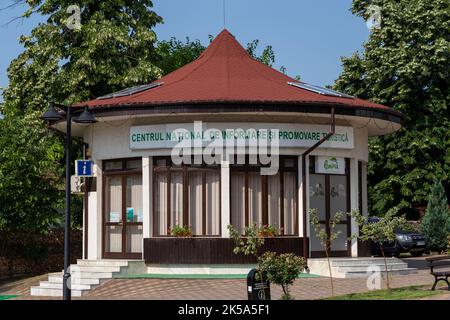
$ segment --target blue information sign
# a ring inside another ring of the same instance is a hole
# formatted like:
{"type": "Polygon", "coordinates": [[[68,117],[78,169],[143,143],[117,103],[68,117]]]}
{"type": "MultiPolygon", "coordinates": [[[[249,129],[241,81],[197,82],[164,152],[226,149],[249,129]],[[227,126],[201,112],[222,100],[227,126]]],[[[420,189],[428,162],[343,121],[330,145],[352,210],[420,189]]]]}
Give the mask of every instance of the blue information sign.
{"type": "Polygon", "coordinates": [[[92,177],[93,175],[93,165],[92,160],[76,160],[75,165],[75,175],[79,177],[92,177]]]}

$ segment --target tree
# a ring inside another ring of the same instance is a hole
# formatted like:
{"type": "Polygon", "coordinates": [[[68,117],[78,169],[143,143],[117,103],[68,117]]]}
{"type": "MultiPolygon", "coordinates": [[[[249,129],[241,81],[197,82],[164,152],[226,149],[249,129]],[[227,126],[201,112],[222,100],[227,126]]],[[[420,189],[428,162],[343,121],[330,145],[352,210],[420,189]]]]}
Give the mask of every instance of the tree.
{"type": "Polygon", "coordinates": [[[187,36],[185,43],[172,37],[169,41],[163,40],[158,42],[157,45],[156,51],[158,55],[158,59],[157,66],[161,69],[163,74],[165,75],[176,70],[198,58],[205,49],[199,40],[191,41],[187,36]]]}
{"type": "MultiPolygon", "coordinates": [[[[158,41],[156,49],[157,55],[157,65],[161,70],[164,75],[176,70],[198,58],[206,48],[199,40],[191,41],[189,37],[186,38],[185,42],[178,40],[174,37],[169,40],[158,41]]],[[[275,61],[275,54],[271,45],[266,46],[258,56],[257,50],[258,51],[259,40],[254,40],[247,44],[247,52],[255,59],[271,67],[275,61]]],[[[212,35],[208,35],[211,43],[214,38],[212,35]]],[[[286,68],[282,67],[282,72],[286,72],[286,68]]]]}
{"type": "Polygon", "coordinates": [[[386,278],[386,285],[388,290],[390,290],[390,280],[386,257],[383,248],[383,242],[394,242],[396,238],[395,230],[409,230],[411,227],[404,216],[398,216],[399,208],[395,207],[387,211],[384,216],[379,218],[378,220],[369,222],[367,217],[356,211],[349,212],[350,214],[356,221],[359,227],[359,235],[356,237],[364,241],[371,241],[378,244],[380,247],[384,262],[386,278]]]}
{"type": "Polygon", "coordinates": [[[59,102],[72,103],[94,98],[132,85],[149,82],[161,76],[161,71],[154,63],[156,55],[155,47],[156,35],[152,28],[163,20],[151,9],[153,5],[151,0],[135,1],[109,0],[103,1],[80,0],[76,2],[80,9],[80,28],[69,28],[67,23],[71,15],[66,10],[75,3],[71,0],[37,0],[26,2],[30,6],[24,16],[39,14],[47,16],[47,21],[34,28],[29,36],[19,38],[25,49],[11,64],[8,70],[9,84],[4,93],[6,114],[27,109],[36,110],[43,110],[49,100],[55,100],[59,102]]]}
{"type": "Polygon", "coordinates": [[[444,189],[440,181],[436,180],[431,191],[426,212],[421,225],[421,230],[426,237],[428,246],[431,250],[435,250],[441,252],[445,250],[447,246],[447,238],[450,234],[450,211],[448,205],[448,201],[444,191],[444,189]]]}
{"type": "Polygon", "coordinates": [[[343,59],[343,71],[335,83],[335,89],[389,106],[403,113],[406,117],[402,129],[394,134],[370,139],[370,159],[368,169],[369,199],[370,213],[382,216],[390,207],[398,206],[401,212],[417,219],[417,211],[413,208],[425,206],[429,191],[435,179],[444,180],[449,194],[450,152],[450,14],[449,0],[354,0],[352,10],[354,14],[367,19],[371,12],[370,5],[380,7],[381,17],[380,27],[373,29],[368,40],[364,45],[364,51],[343,59]]]}
{"type": "Polygon", "coordinates": [[[61,151],[61,144],[55,142],[55,138],[43,126],[39,125],[40,119],[40,113],[34,112],[28,114],[22,118],[5,117],[0,123],[0,231],[8,230],[13,231],[45,231],[51,223],[57,223],[60,217],[57,210],[63,191],[59,178],[63,171],[59,163],[61,151]]]}
{"type": "MultiPolygon", "coordinates": [[[[4,147],[2,153],[0,192],[1,205],[0,212],[1,222],[4,228],[44,231],[53,223],[58,221],[56,210],[64,196],[64,192],[56,192],[64,182],[63,172],[64,164],[63,139],[57,135],[47,131],[44,122],[39,120],[39,116],[51,100],[68,104],[100,96],[128,86],[149,82],[161,76],[162,72],[155,63],[157,55],[155,48],[156,36],[152,28],[163,20],[152,9],[151,0],[133,1],[112,0],[102,1],[81,0],[76,2],[80,9],[80,28],[68,28],[67,21],[71,14],[66,11],[74,2],[70,0],[34,0],[26,2],[28,9],[24,14],[24,18],[34,14],[46,15],[47,21],[32,29],[31,35],[21,37],[20,42],[24,47],[24,51],[8,67],[9,86],[3,91],[5,119],[1,125],[0,146],[4,147]]],[[[74,153],[80,155],[80,150],[75,143],[74,153]]],[[[74,201],[74,209],[78,205],[74,201]]]]}
{"type": "Polygon", "coordinates": [[[344,213],[340,212],[336,212],[333,217],[329,222],[328,228],[330,232],[327,232],[327,227],[322,226],[318,213],[317,209],[309,209],[310,219],[310,223],[314,228],[316,237],[318,238],[321,244],[324,249],[326,256],[329,270],[331,289],[331,293],[334,297],[334,287],[332,273],[330,257],[331,249],[331,243],[339,237],[340,231],[336,230],[336,226],[340,223],[344,213]]]}

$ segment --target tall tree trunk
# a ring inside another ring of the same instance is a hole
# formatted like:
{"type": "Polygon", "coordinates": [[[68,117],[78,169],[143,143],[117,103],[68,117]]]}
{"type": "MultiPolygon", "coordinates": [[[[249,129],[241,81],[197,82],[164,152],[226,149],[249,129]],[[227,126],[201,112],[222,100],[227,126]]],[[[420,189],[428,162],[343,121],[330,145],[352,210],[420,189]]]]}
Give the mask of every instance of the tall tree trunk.
{"type": "Polygon", "coordinates": [[[387,264],[387,260],[384,251],[382,247],[382,244],[380,244],[380,247],[381,251],[384,261],[386,277],[386,285],[389,292],[390,290],[390,283],[388,269],[387,264]]]}
{"type": "Polygon", "coordinates": [[[328,251],[330,246],[327,245],[325,249],[327,260],[329,271],[331,287],[331,292],[333,297],[334,295],[334,287],[332,275],[331,264],[329,255],[328,251]]]}

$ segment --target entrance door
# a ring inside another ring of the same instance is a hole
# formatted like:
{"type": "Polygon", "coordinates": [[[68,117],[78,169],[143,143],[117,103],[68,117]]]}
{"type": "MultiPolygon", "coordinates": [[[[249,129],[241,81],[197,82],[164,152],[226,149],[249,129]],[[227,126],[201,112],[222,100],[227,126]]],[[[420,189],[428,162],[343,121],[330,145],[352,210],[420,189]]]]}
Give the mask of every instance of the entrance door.
{"type": "Polygon", "coordinates": [[[103,247],[103,257],[115,259],[142,259],[142,236],[143,232],[142,219],[143,208],[142,197],[142,175],[135,173],[117,173],[105,174],[104,202],[103,247]]]}
{"type": "MultiPolygon", "coordinates": [[[[349,200],[349,182],[348,175],[310,174],[309,186],[310,208],[315,208],[317,209],[321,227],[325,228],[329,237],[331,232],[330,225],[330,220],[333,219],[337,212],[348,212],[350,207],[349,200]]],[[[340,232],[337,238],[331,242],[331,256],[339,257],[346,256],[350,256],[350,242],[348,239],[351,233],[350,224],[350,219],[347,215],[342,217],[340,221],[335,228],[335,232],[340,232]]],[[[326,256],[324,247],[315,235],[314,227],[310,226],[311,252],[311,257],[322,257],[326,256]]]]}

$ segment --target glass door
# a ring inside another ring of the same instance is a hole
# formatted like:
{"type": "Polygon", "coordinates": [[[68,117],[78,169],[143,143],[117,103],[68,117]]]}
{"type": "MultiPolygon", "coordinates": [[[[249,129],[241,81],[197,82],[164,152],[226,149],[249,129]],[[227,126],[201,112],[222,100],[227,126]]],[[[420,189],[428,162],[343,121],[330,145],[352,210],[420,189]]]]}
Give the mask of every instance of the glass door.
{"type": "MultiPolygon", "coordinates": [[[[326,230],[329,238],[331,231],[330,222],[334,217],[336,213],[341,212],[347,213],[349,209],[349,189],[348,175],[337,175],[315,174],[310,174],[309,190],[310,204],[310,208],[317,209],[321,227],[326,230]]],[[[340,221],[335,227],[334,231],[339,233],[338,237],[330,243],[330,256],[350,256],[350,246],[348,238],[350,237],[350,220],[348,216],[343,216],[340,221]]],[[[311,257],[322,257],[326,256],[324,247],[316,236],[314,227],[310,226],[310,235],[311,257]]]]}
{"type": "Polygon", "coordinates": [[[143,213],[142,184],[142,175],[137,173],[129,174],[119,172],[109,173],[106,172],[104,182],[104,211],[103,258],[124,259],[142,259],[143,229],[142,223],[143,213]]]}

